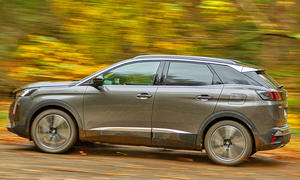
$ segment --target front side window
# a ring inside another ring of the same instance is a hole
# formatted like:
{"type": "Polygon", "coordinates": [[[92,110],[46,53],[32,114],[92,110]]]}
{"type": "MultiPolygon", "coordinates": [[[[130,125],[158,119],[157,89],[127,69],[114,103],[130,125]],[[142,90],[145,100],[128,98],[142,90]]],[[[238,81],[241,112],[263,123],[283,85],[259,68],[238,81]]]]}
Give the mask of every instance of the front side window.
{"type": "Polygon", "coordinates": [[[171,85],[192,86],[211,85],[213,81],[213,74],[210,70],[206,64],[197,63],[183,62],[170,62],[170,64],[169,68],[165,82],[166,85],[171,85]]]}
{"type": "Polygon", "coordinates": [[[139,62],[127,64],[104,73],[103,75],[104,79],[104,85],[153,85],[155,79],[156,73],[160,63],[159,61],[153,61],[149,62],[139,62]]]}

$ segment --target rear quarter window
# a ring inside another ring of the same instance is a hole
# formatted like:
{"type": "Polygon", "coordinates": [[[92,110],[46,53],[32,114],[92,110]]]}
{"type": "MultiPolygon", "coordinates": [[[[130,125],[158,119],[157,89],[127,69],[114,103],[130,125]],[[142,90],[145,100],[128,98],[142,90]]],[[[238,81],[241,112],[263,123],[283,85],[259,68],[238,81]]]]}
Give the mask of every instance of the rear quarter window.
{"type": "Polygon", "coordinates": [[[211,66],[215,71],[218,75],[223,83],[226,84],[236,84],[253,85],[259,85],[258,83],[247,76],[228,66],[224,65],[218,65],[212,64],[211,66]]]}
{"type": "Polygon", "coordinates": [[[250,72],[245,72],[244,74],[250,78],[256,81],[260,84],[264,86],[264,87],[277,89],[279,85],[275,80],[263,71],[254,71],[250,72]]]}

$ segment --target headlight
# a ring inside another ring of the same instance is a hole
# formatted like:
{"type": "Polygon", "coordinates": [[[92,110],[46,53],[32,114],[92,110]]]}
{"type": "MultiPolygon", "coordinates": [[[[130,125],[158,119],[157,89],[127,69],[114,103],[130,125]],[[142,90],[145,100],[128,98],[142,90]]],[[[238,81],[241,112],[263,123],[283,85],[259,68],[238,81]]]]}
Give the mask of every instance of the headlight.
{"type": "Polygon", "coordinates": [[[29,96],[35,91],[38,89],[24,89],[22,90],[21,90],[17,92],[16,91],[15,97],[16,99],[20,97],[29,96]]]}

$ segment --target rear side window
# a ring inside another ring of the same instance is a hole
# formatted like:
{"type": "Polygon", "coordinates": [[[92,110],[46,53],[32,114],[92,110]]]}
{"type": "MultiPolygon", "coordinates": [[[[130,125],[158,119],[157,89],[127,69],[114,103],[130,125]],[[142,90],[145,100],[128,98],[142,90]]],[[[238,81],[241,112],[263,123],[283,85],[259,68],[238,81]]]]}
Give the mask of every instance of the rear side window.
{"type": "Polygon", "coordinates": [[[195,63],[185,62],[170,62],[170,64],[169,68],[165,82],[166,85],[171,85],[192,86],[211,85],[213,81],[213,74],[209,68],[206,64],[195,63]]]}
{"type": "Polygon", "coordinates": [[[250,78],[243,74],[228,66],[220,65],[211,64],[212,67],[221,79],[224,84],[237,84],[254,85],[259,85],[259,84],[250,78]]]}

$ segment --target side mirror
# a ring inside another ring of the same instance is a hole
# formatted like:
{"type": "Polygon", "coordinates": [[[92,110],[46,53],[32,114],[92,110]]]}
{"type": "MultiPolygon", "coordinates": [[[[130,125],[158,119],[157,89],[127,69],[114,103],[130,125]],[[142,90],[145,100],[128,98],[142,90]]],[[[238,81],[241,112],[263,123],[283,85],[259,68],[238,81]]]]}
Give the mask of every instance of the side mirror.
{"type": "Polygon", "coordinates": [[[103,85],[104,81],[104,77],[101,75],[98,76],[93,79],[93,86],[97,88],[103,85]]]}

